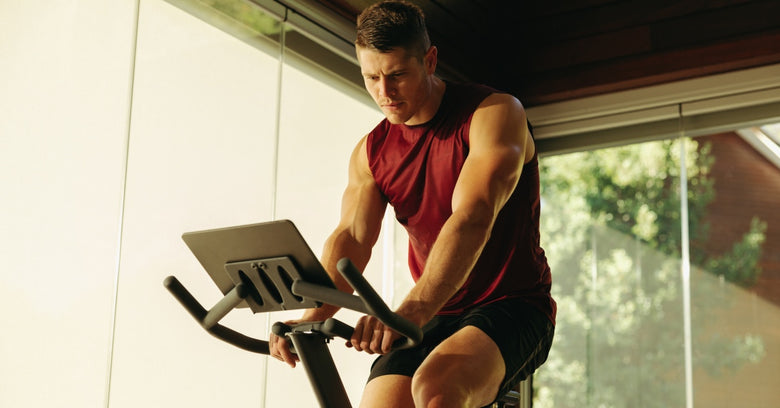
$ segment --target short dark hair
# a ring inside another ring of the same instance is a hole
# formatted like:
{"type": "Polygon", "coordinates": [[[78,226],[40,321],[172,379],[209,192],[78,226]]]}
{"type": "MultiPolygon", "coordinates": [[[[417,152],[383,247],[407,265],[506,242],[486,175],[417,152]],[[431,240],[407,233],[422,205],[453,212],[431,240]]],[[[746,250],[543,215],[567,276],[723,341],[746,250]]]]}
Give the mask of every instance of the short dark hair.
{"type": "Polygon", "coordinates": [[[395,48],[401,47],[416,56],[422,59],[430,47],[430,41],[427,30],[423,11],[417,6],[409,2],[397,1],[382,1],[367,8],[357,17],[357,34],[356,45],[363,48],[374,49],[380,52],[388,52],[395,48]]]}

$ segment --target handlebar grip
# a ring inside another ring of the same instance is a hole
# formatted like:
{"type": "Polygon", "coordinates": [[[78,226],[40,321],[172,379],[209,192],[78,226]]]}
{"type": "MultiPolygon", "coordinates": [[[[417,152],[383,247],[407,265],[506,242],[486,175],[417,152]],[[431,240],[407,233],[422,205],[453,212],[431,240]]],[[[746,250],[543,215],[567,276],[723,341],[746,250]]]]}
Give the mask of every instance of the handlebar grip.
{"type": "Polygon", "coordinates": [[[275,322],[272,326],[271,330],[276,336],[280,337],[284,337],[288,333],[292,331],[292,327],[291,326],[281,322],[275,322]]]}
{"type": "Polygon", "coordinates": [[[168,276],[164,281],[164,285],[168,290],[191,315],[200,323],[205,317],[207,313],[206,309],[202,307],[202,306],[180,282],[175,276],[168,276]]]}
{"type": "Polygon", "coordinates": [[[351,326],[336,319],[332,318],[328,318],[323,322],[321,329],[323,333],[331,337],[338,336],[349,341],[355,329],[351,326]]]}
{"type": "MultiPolygon", "coordinates": [[[[327,336],[332,337],[338,336],[349,341],[354,331],[353,327],[334,318],[329,318],[324,321],[321,327],[321,331],[327,336]]],[[[415,344],[411,342],[408,338],[402,337],[395,341],[392,347],[393,350],[407,348],[414,346],[415,344]]]]}
{"type": "Polygon", "coordinates": [[[348,258],[342,258],[337,264],[337,269],[363,300],[370,313],[375,316],[384,324],[406,338],[406,342],[401,343],[397,348],[407,348],[412,347],[420,343],[423,337],[422,329],[407,319],[391,311],[387,305],[366,280],[360,272],[348,258]]]}
{"type": "Polygon", "coordinates": [[[210,310],[206,310],[174,276],[168,276],[164,281],[164,285],[168,290],[206,331],[218,338],[228,343],[245,350],[266,355],[270,354],[269,342],[247,336],[217,323],[223,317],[247,296],[247,292],[242,284],[238,285],[210,310]]]}

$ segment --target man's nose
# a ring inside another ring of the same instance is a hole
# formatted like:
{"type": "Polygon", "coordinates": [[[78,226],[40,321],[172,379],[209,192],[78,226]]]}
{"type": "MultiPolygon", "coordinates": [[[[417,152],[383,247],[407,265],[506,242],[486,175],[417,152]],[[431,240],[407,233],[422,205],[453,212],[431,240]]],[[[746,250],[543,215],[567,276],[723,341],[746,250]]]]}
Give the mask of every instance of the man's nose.
{"type": "Polygon", "coordinates": [[[379,81],[379,95],[383,97],[390,97],[394,96],[394,89],[391,83],[386,77],[382,77],[379,81]]]}

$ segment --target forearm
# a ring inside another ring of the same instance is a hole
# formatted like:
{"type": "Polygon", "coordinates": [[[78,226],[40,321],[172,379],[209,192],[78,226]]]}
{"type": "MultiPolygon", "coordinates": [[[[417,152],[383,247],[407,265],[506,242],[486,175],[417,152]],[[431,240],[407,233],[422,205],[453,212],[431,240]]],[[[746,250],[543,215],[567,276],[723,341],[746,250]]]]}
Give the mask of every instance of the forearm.
{"type": "MultiPolygon", "coordinates": [[[[360,243],[348,230],[338,229],[329,236],[325,243],[321,260],[323,266],[337,289],[347,293],[352,293],[353,289],[340,273],[336,266],[339,260],[345,257],[350,259],[360,272],[364,270],[370,258],[373,243],[360,243]]],[[[325,304],[319,308],[307,309],[304,313],[302,320],[311,321],[321,321],[333,316],[340,308],[325,304]]]]}
{"type": "Polygon", "coordinates": [[[533,153],[527,149],[531,140],[522,106],[515,98],[505,94],[493,94],[482,102],[473,116],[470,132],[470,150],[459,175],[452,197],[452,214],[445,223],[429,254],[421,277],[406,299],[397,311],[419,325],[429,321],[466,282],[484,247],[488,240],[497,215],[512,194],[521,175],[523,166],[533,153]]]}
{"type": "Polygon", "coordinates": [[[423,274],[399,307],[397,312],[421,326],[428,322],[464,284],[468,278],[488,239],[492,228],[493,217],[489,215],[478,216],[455,212],[447,221],[442,228],[429,254],[423,274]]]}

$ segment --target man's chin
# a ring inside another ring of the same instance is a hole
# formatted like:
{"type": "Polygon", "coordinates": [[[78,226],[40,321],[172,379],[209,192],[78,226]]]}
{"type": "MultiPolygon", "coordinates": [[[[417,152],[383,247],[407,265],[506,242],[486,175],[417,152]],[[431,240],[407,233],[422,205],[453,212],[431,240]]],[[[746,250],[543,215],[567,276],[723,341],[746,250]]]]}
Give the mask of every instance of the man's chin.
{"type": "Polygon", "coordinates": [[[409,119],[405,116],[399,115],[399,114],[384,112],[386,119],[392,124],[396,125],[400,124],[404,124],[409,119]]]}

